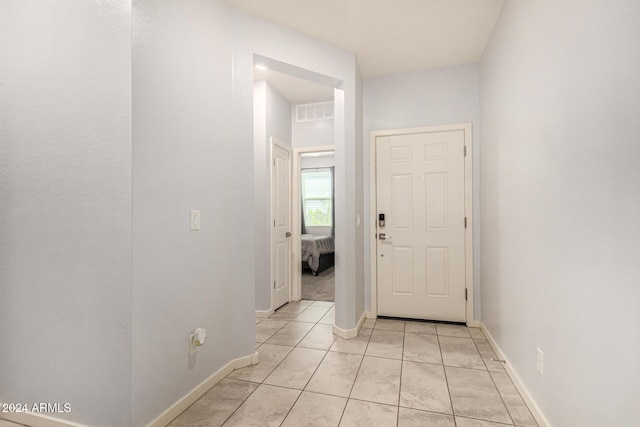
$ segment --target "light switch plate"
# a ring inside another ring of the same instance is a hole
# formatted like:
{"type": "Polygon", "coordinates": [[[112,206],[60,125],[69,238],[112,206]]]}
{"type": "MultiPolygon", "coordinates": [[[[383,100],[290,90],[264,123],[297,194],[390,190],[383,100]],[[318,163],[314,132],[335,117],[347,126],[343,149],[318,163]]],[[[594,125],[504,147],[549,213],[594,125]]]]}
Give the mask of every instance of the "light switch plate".
{"type": "Polygon", "coordinates": [[[192,209],[190,212],[190,230],[193,231],[199,231],[200,229],[200,212],[201,211],[192,209]]]}

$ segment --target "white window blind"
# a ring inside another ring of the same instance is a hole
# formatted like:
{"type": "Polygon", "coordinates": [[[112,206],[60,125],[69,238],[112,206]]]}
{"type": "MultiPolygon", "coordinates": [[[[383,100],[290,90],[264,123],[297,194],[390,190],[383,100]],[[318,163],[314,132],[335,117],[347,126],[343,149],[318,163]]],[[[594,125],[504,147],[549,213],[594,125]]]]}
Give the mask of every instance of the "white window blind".
{"type": "Polygon", "coordinates": [[[305,226],[332,226],[332,192],[331,171],[327,167],[326,169],[311,169],[302,171],[302,191],[305,226]]]}

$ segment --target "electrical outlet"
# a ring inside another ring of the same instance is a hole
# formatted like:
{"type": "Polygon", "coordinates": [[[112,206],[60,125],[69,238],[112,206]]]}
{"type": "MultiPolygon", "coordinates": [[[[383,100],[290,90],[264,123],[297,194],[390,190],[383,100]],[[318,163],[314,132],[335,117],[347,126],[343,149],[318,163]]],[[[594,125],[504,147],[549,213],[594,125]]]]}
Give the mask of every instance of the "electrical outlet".
{"type": "Polygon", "coordinates": [[[542,350],[538,347],[537,349],[536,366],[537,369],[542,376],[543,374],[543,354],[542,350]]]}
{"type": "Polygon", "coordinates": [[[192,356],[196,354],[199,350],[199,348],[195,343],[195,334],[191,334],[189,338],[189,355],[192,356]]]}
{"type": "Polygon", "coordinates": [[[199,231],[200,229],[200,210],[196,210],[192,209],[191,211],[190,209],[190,230],[193,231],[199,231]]]}

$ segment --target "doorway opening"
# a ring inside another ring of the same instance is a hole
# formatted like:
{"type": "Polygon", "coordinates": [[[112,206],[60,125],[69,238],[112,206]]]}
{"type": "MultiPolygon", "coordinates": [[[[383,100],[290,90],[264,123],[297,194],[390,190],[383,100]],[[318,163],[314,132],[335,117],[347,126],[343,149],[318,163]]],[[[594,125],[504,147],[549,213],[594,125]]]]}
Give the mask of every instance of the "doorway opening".
{"type": "Polygon", "coordinates": [[[329,147],[325,147],[324,151],[298,151],[298,176],[299,190],[297,195],[300,199],[300,203],[294,205],[294,209],[299,211],[301,237],[300,242],[300,290],[301,300],[335,302],[335,183],[334,175],[335,165],[335,152],[329,147]]]}
{"type": "MultiPolygon", "coordinates": [[[[256,234],[256,317],[267,318],[288,302],[304,299],[302,292],[303,258],[311,280],[322,280],[323,291],[313,297],[315,301],[335,302],[335,276],[333,266],[333,233],[335,205],[332,190],[334,186],[335,150],[336,127],[334,123],[334,96],[340,83],[332,79],[254,54],[254,151],[256,234]],[[332,244],[322,244],[315,259],[301,253],[303,234],[318,240],[324,235],[332,244]],[[271,141],[277,141],[280,148],[288,149],[292,153],[290,166],[285,167],[286,163],[275,158],[271,141]],[[314,158],[331,161],[329,168],[308,166],[314,158]],[[274,191],[282,191],[287,185],[278,186],[273,183],[290,181],[290,190],[284,198],[281,193],[274,199],[274,191]],[[313,189],[324,184],[324,194],[315,194],[313,189]],[[303,219],[303,203],[306,203],[307,225],[303,219]],[[281,211],[287,202],[286,215],[281,211]],[[287,216],[290,221],[279,221],[287,216]],[[321,181],[330,174],[330,180],[321,181]],[[302,173],[301,166],[309,170],[302,173]],[[309,226],[308,230],[303,229],[303,224],[309,226]],[[287,172],[290,179],[283,178],[287,172]]],[[[343,108],[337,108],[336,121],[343,123],[343,108]]],[[[340,107],[344,97],[339,97],[340,107]]]]}

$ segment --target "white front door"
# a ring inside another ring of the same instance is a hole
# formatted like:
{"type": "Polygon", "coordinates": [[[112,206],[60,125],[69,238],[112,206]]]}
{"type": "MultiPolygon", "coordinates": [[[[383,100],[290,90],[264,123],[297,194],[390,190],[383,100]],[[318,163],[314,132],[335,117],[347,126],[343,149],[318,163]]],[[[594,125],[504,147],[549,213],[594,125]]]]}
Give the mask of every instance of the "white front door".
{"type": "Polygon", "coordinates": [[[386,136],[376,138],[377,196],[377,222],[384,215],[384,226],[377,226],[377,254],[378,314],[384,316],[464,322],[466,305],[465,296],[465,131],[457,130],[386,136]]]}
{"type": "Polygon", "coordinates": [[[291,149],[278,142],[275,138],[271,138],[272,153],[271,170],[271,182],[272,264],[271,272],[272,276],[272,306],[274,310],[289,302],[290,298],[291,274],[291,221],[290,217],[291,209],[291,149]]]}

